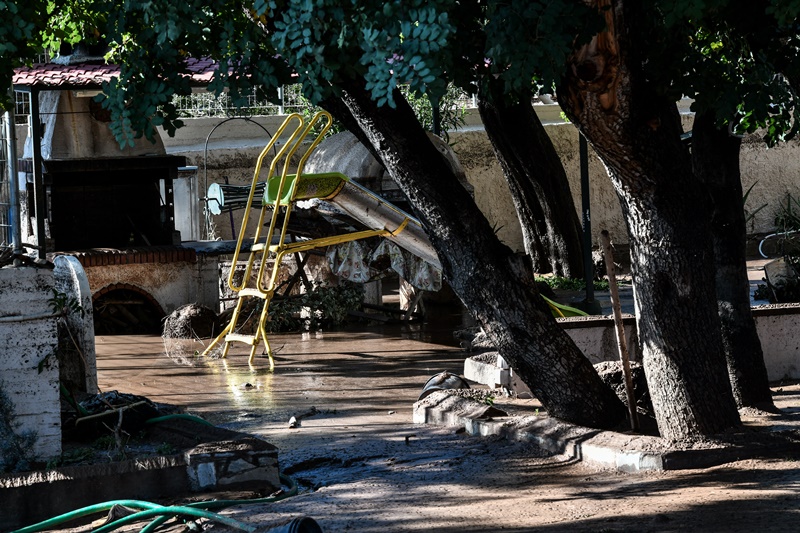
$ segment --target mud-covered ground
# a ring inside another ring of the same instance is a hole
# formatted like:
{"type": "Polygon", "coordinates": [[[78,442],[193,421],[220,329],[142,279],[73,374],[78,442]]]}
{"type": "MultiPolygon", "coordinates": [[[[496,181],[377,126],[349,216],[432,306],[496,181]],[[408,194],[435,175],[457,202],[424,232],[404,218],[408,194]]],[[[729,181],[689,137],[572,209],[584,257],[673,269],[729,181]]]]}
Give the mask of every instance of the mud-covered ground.
{"type": "MultiPolygon", "coordinates": [[[[632,532],[705,531],[798,531],[800,520],[800,451],[779,458],[741,461],[702,470],[629,474],[597,469],[568,458],[549,455],[527,442],[511,442],[493,437],[474,438],[453,427],[420,426],[411,423],[412,406],[428,378],[443,370],[462,373],[464,355],[447,335],[439,337],[418,325],[394,330],[272,336],[272,344],[279,352],[273,374],[264,358],[249,368],[244,349],[235,349],[226,361],[197,361],[193,367],[166,357],[162,339],[154,337],[97,337],[99,387],[144,395],[155,401],[181,405],[225,427],[257,435],[278,446],[281,470],[299,482],[300,494],[278,503],[231,508],[223,514],[266,529],[298,516],[312,516],[325,531],[628,531],[632,532]],[[312,412],[296,427],[290,428],[289,419],[312,412]]],[[[800,412],[800,387],[796,384],[775,384],[775,401],[795,420],[800,412]]],[[[173,356],[180,349],[189,359],[200,346],[187,342],[185,346],[167,346],[173,356]]],[[[530,399],[529,411],[535,411],[535,401],[530,399]]]]}

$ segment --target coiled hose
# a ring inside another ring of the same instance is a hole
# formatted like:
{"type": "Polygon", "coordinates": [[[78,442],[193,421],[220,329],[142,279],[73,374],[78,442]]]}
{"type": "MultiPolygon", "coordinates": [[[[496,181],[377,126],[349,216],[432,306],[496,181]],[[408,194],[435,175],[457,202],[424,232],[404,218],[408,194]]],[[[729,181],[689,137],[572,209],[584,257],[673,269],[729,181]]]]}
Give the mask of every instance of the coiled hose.
{"type": "Polygon", "coordinates": [[[287,498],[296,495],[298,490],[297,483],[290,477],[280,474],[281,482],[289,488],[283,493],[277,496],[242,500],[216,500],[196,502],[183,506],[164,506],[150,502],[138,500],[115,500],[84,507],[11,532],[12,533],[37,533],[76,519],[100,512],[105,512],[118,505],[142,510],[136,513],[118,519],[96,529],[93,533],[106,533],[127,524],[155,516],[157,518],[142,529],[140,533],[150,533],[163,523],[176,516],[182,516],[208,519],[248,533],[252,533],[257,527],[211,512],[210,509],[221,509],[237,505],[269,503],[276,502],[287,498]]]}
{"type": "MultiPolygon", "coordinates": [[[[196,502],[181,506],[165,506],[141,500],[115,500],[84,507],[11,532],[12,533],[36,533],[82,517],[101,512],[105,512],[118,505],[140,510],[139,512],[123,517],[96,529],[93,533],[106,533],[127,524],[155,516],[154,520],[142,529],[140,533],[151,533],[162,524],[174,517],[179,516],[205,518],[248,533],[255,531],[257,527],[211,512],[211,509],[222,509],[237,505],[259,504],[276,502],[298,494],[298,486],[294,479],[281,473],[279,481],[289,489],[277,496],[240,500],[215,500],[196,502]]],[[[173,414],[149,419],[146,423],[151,424],[177,419],[186,419],[207,425],[214,426],[209,422],[197,416],[185,414],[173,414]]]]}
{"type": "MultiPolygon", "coordinates": [[[[287,491],[277,496],[243,500],[216,500],[196,502],[188,504],[185,507],[192,508],[198,508],[206,510],[221,509],[237,505],[259,504],[276,502],[288,498],[297,494],[298,490],[298,486],[294,479],[280,473],[280,482],[289,487],[287,491]]],[[[157,518],[142,529],[140,533],[150,533],[172,517],[166,516],[162,516],[157,518]]]]}
{"type": "Polygon", "coordinates": [[[107,511],[116,505],[134,508],[151,509],[159,508],[163,506],[149,502],[137,500],[116,500],[97,504],[78,509],[14,531],[11,533],[33,533],[52,528],[63,523],[67,522],[93,514],[107,511]]]}

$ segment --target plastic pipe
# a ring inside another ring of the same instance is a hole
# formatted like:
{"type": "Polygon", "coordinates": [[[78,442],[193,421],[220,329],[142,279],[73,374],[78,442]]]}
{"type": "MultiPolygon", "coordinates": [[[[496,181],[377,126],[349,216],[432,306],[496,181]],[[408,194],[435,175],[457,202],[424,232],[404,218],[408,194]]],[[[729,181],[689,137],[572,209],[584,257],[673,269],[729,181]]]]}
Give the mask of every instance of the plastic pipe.
{"type": "Polygon", "coordinates": [[[44,312],[46,313],[40,313],[28,315],[22,315],[8,316],[0,317],[0,323],[22,322],[27,321],[39,320],[43,319],[56,318],[62,316],[62,313],[44,312]]]}

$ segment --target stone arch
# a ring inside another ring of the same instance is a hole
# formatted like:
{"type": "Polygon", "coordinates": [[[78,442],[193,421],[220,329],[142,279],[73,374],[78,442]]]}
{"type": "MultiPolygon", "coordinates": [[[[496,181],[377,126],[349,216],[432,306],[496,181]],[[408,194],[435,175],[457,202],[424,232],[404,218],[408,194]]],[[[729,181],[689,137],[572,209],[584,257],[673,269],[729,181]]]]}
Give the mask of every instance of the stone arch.
{"type": "Polygon", "coordinates": [[[92,297],[94,312],[95,333],[99,335],[106,334],[160,334],[163,320],[166,314],[159,302],[148,292],[140,287],[126,283],[115,283],[106,286],[94,293],[92,297]]]}

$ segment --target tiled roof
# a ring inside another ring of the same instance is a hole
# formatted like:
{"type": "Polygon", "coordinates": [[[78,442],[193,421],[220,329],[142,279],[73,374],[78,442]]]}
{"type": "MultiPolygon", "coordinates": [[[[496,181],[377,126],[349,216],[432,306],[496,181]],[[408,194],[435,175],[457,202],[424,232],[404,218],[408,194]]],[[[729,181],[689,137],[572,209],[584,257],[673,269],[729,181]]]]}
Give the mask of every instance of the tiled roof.
{"type": "MultiPolygon", "coordinates": [[[[13,80],[14,86],[28,86],[42,88],[61,88],[65,89],[78,88],[100,88],[102,83],[119,76],[120,69],[118,65],[87,63],[80,63],[69,65],[48,63],[44,64],[35,64],[30,67],[22,67],[15,69],[13,80]]],[[[210,59],[200,59],[190,58],[186,64],[191,74],[193,85],[204,86],[211,82],[217,63],[210,59]]]]}

